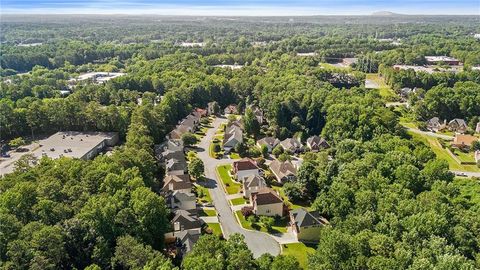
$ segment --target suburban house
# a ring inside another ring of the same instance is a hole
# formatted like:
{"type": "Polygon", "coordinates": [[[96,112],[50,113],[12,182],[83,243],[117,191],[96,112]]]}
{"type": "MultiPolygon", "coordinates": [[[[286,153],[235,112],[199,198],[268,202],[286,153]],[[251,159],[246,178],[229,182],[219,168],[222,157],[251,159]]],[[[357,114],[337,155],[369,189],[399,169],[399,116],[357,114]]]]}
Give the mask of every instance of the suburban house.
{"type": "Polygon", "coordinates": [[[183,134],[187,132],[191,132],[191,133],[195,132],[196,129],[199,123],[201,118],[206,115],[207,111],[206,110],[197,108],[197,109],[193,110],[189,115],[180,121],[179,122],[175,129],[168,133],[166,137],[167,139],[180,140],[183,134]]]}
{"type": "Polygon", "coordinates": [[[461,149],[465,149],[469,150],[473,143],[479,139],[477,137],[470,135],[456,134],[454,138],[452,144],[451,142],[452,147],[455,147],[461,149]]]}
{"type": "Polygon", "coordinates": [[[448,128],[450,131],[454,131],[460,133],[465,133],[468,127],[464,119],[461,119],[455,118],[448,123],[448,128]]]}
{"type": "Polygon", "coordinates": [[[199,108],[195,108],[193,112],[191,113],[194,115],[199,118],[206,117],[208,115],[208,111],[205,109],[199,108]]]}
{"type": "Polygon", "coordinates": [[[459,65],[460,63],[460,61],[452,57],[444,56],[425,56],[425,59],[428,64],[433,65],[441,64],[454,65],[459,65]]]}
{"type": "Polygon", "coordinates": [[[186,230],[176,233],[176,237],[177,253],[182,255],[183,256],[189,253],[192,249],[195,243],[197,242],[201,235],[201,232],[198,232],[194,230],[186,230]]]}
{"type": "Polygon", "coordinates": [[[214,101],[207,103],[207,115],[214,115],[215,113],[215,107],[218,106],[218,103],[214,101]]]}
{"type": "Polygon", "coordinates": [[[316,136],[309,137],[307,140],[307,146],[311,151],[316,152],[322,149],[326,149],[330,147],[330,146],[326,140],[320,137],[315,135],[316,136]]]}
{"type": "Polygon", "coordinates": [[[438,117],[434,117],[429,120],[426,122],[427,129],[433,132],[437,132],[442,130],[446,128],[446,120],[443,121],[443,124],[438,117]]]}
{"type": "Polygon", "coordinates": [[[234,104],[231,104],[227,106],[224,110],[224,114],[239,114],[238,106],[234,104]]]}
{"type": "Polygon", "coordinates": [[[178,159],[174,158],[166,160],[165,164],[166,166],[166,171],[167,175],[181,175],[186,174],[188,170],[188,166],[184,157],[182,159],[178,159]]]}
{"type": "Polygon", "coordinates": [[[259,124],[263,124],[265,120],[264,117],[263,111],[258,107],[256,106],[252,106],[252,108],[251,108],[255,116],[257,121],[259,124]]]}
{"type": "Polygon", "coordinates": [[[187,193],[191,191],[192,185],[190,178],[188,174],[184,174],[182,175],[168,175],[164,178],[164,182],[162,190],[162,192],[175,191],[179,191],[187,193]]]}
{"type": "Polygon", "coordinates": [[[296,236],[299,241],[304,242],[318,242],[319,240],[321,228],[328,224],[328,221],[320,215],[317,211],[308,211],[303,208],[300,208],[290,211],[290,224],[292,231],[296,236]]]}
{"type": "Polygon", "coordinates": [[[284,161],[284,162],[277,160],[275,160],[270,163],[270,169],[275,176],[278,182],[283,184],[283,183],[294,180],[296,177],[297,170],[293,164],[289,161],[284,161]]]}
{"type": "Polygon", "coordinates": [[[171,226],[172,224],[173,231],[193,230],[197,230],[200,232],[201,230],[202,222],[195,213],[192,213],[188,211],[182,210],[175,210],[175,215],[171,221],[171,226]]]}
{"type": "Polygon", "coordinates": [[[302,151],[302,145],[300,141],[294,138],[287,138],[279,143],[285,151],[288,151],[292,153],[297,153],[302,151]]]}
{"type": "Polygon", "coordinates": [[[246,158],[239,161],[235,161],[232,165],[232,172],[233,176],[238,180],[236,181],[241,181],[246,177],[250,175],[260,175],[259,169],[255,162],[251,159],[246,158]]]}
{"type": "Polygon", "coordinates": [[[474,152],[475,163],[476,161],[477,165],[480,161],[480,150],[478,150],[474,152]]]}
{"type": "Polygon", "coordinates": [[[171,209],[192,210],[196,209],[196,196],[193,194],[189,192],[173,191],[166,198],[166,202],[167,206],[171,209]]]}
{"type": "Polygon", "coordinates": [[[224,151],[228,153],[229,152],[238,144],[243,142],[243,130],[239,127],[235,125],[231,125],[233,126],[227,127],[228,131],[229,132],[225,132],[223,142],[223,147],[224,151]]]}
{"type": "Polygon", "coordinates": [[[278,193],[273,190],[269,188],[264,188],[250,194],[250,201],[252,202],[254,215],[275,216],[283,216],[284,209],[284,205],[282,200],[278,194],[278,193]]]}
{"type": "Polygon", "coordinates": [[[271,153],[274,147],[275,148],[280,142],[277,138],[271,137],[266,137],[257,141],[256,145],[260,148],[263,146],[261,145],[266,145],[268,149],[268,152],[271,153]]]}
{"type": "Polygon", "coordinates": [[[343,58],[342,60],[342,64],[346,66],[352,66],[352,65],[357,63],[358,62],[358,58],[343,58]]]}
{"type": "Polygon", "coordinates": [[[181,140],[167,140],[166,147],[167,148],[163,150],[178,151],[183,151],[184,147],[183,145],[183,141],[181,140]]]}
{"type": "Polygon", "coordinates": [[[181,160],[185,160],[185,156],[183,150],[175,150],[177,151],[166,149],[168,150],[163,151],[158,157],[160,162],[165,161],[172,159],[181,160]]]}
{"type": "Polygon", "coordinates": [[[251,194],[252,193],[257,192],[261,189],[267,187],[266,183],[264,178],[258,175],[253,174],[243,178],[243,193],[245,198],[250,198],[251,194]]]}

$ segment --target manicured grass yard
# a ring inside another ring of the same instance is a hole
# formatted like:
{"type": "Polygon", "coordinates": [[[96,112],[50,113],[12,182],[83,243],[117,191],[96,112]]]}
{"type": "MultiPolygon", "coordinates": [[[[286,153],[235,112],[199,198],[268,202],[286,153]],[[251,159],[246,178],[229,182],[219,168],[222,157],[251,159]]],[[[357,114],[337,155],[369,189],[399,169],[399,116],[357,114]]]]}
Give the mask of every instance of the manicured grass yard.
{"type": "Polygon", "coordinates": [[[216,168],[219,175],[221,179],[225,186],[226,190],[228,194],[235,194],[239,192],[241,188],[241,184],[233,182],[229,174],[229,172],[231,169],[231,165],[221,165],[223,166],[219,166],[216,168]]]}
{"type": "Polygon", "coordinates": [[[242,197],[240,198],[236,198],[231,200],[232,205],[239,205],[244,204],[246,203],[246,199],[242,197]]]}
{"type": "Polygon", "coordinates": [[[366,74],[366,79],[367,79],[376,83],[379,85],[379,89],[378,89],[381,96],[385,98],[387,100],[393,100],[396,96],[396,95],[392,89],[387,85],[382,77],[380,77],[378,73],[373,73],[375,74],[366,74]]]}
{"type": "MultiPolygon", "coordinates": [[[[246,220],[244,216],[242,214],[240,210],[235,212],[236,217],[237,216],[240,221],[241,226],[246,229],[253,230],[255,230],[263,232],[268,233],[267,229],[263,226],[262,226],[260,222],[253,224],[246,220]]],[[[284,217],[282,218],[277,220],[276,218],[274,225],[272,227],[272,231],[269,233],[284,233],[288,232],[286,227],[288,224],[288,217],[284,217]]]]}
{"type": "Polygon", "coordinates": [[[307,268],[309,254],[313,254],[315,252],[315,248],[313,247],[308,246],[303,243],[293,243],[291,244],[286,244],[282,245],[282,255],[290,255],[295,257],[299,261],[300,265],[303,269],[307,268]]]}
{"type": "Polygon", "coordinates": [[[219,223],[207,223],[208,228],[210,228],[213,232],[213,234],[220,236],[224,235],[223,234],[221,227],[219,223]]]}
{"type": "Polygon", "coordinates": [[[232,152],[231,154],[230,152],[230,158],[233,159],[240,159],[241,158],[239,154],[237,153],[232,152]]]}
{"type": "Polygon", "coordinates": [[[476,165],[464,165],[460,164],[444,149],[442,147],[436,138],[431,136],[414,133],[409,131],[408,133],[415,139],[423,142],[427,145],[429,145],[438,158],[446,160],[449,164],[449,168],[452,170],[465,171],[475,172],[479,172],[480,170],[476,165]]]}
{"type": "Polygon", "coordinates": [[[202,186],[198,184],[195,185],[195,186],[198,196],[197,194],[197,199],[202,202],[212,202],[211,196],[208,188],[202,186]]]}
{"type": "Polygon", "coordinates": [[[216,211],[212,209],[213,210],[207,209],[200,209],[199,214],[199,216],[216,216],[216,211]]]}
{"type": "Polygon", "coordinates": [[[462,162],[470,162],[475,163],[474,153],[472,152],[470,152],[466,153],[461,151],[457,149],[455,149],[454,153],[461,161],[462,162]]]}

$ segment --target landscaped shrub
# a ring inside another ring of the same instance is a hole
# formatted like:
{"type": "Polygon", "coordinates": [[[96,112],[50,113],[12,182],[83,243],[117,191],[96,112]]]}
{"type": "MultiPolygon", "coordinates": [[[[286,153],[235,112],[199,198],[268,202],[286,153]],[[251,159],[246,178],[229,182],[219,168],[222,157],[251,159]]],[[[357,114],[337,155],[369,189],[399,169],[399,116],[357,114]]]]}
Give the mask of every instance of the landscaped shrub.
{"type": "Polygon", "coordinates": [[[253,215],[253,207],[249,206],[246,206],[241,208],[241,212],[244,217],[247,217],[253,215]]]}

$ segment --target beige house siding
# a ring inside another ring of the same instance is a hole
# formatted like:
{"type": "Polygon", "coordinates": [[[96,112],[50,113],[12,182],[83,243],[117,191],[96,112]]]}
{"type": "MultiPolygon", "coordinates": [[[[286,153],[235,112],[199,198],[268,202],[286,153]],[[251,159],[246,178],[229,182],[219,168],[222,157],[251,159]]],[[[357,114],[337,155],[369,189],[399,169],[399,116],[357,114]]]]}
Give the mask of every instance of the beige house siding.
{"type": "Polygon", "coordinates": [[[320,236],[320,232],[322,228],[322,225],[314,225],[316,226],[304,227],[303,227],[299,229],[300,231],[301,232],[297,233],[297,239],[300,241],[311,242],[315,242],[319,241],[320,236]]]}
{"type": "Polygon", "coordinates": [[[273,216],[277,216],[275,215],[282,216],[283,212],[283,203],[274,203],[276,204],[260,205],[256,205],[254,211],[256,215],[273,216]]]}

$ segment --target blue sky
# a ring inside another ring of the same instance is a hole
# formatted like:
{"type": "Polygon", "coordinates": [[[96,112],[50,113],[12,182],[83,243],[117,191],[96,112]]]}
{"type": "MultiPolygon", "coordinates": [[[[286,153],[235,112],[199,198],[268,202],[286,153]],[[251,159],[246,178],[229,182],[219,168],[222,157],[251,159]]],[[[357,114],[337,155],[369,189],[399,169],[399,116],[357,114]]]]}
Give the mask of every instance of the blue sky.
{"type": "Polygon", "coordinates": [[[43,1],[33,0],[0,0],[1,13],[64,13],[135,14],[184,15],[221,15],[225,16],[234,15],[259,16],[290,15],[360,15],[369,14],[373,12],[386,10],[399,13],[412,14],[463,14],[480,15],[480,0],[426,0],[422,1],[408,0],[299,0],[295,1],[279,0],[165,0],[158,1],[146,0],[47,0],[43,1]]]}

